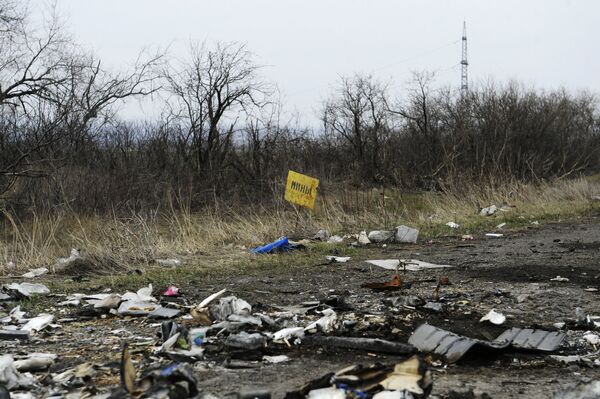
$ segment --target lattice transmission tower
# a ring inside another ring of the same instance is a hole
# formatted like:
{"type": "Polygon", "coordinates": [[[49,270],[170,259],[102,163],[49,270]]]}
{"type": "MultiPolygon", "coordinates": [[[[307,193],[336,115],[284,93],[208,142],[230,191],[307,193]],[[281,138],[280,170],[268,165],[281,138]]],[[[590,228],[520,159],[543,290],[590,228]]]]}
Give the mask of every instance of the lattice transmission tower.
{"type": "Polygon", "coordinates": [[[467,39],[466,26],[466,22],[463,22],[462,48],[461,71],[461,91],[464,95],[468,90],[468,70],[467,47],[467,39]]]}

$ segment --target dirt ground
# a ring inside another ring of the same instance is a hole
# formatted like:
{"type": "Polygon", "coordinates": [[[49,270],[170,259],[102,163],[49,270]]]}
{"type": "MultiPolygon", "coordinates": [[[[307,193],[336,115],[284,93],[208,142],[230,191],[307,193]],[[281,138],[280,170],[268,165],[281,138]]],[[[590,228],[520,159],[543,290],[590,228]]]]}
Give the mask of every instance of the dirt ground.
{"type": "MultiPolygon", "coordinates": [[[[361,327],[344,335],[383,338],[404,343],[419,324],[426,323],[475,338],[493,339],[508,327],[557,329],[552,324],[575,318],[575,309],[579,307],[588,315],[600,315],[599,291],[591,290],[600,286],[600,217],[582,219],[576,223],[560,223],[535,226],[523,231],[506,233],[502,238],[488,238],[479,233],[473,241],[462,241],[459,236],[450,236],[413,245],[388,244],[384,249],[379,245],[355,251],[350,262],[343,264],[328,264],[312,261],[286,270],[230,272],[205,278],[200,274],[194,283],[197,288],[186,291],[186,299],[192,304],[223,288],[253,305],[253,311],[269,313],[281,307],[319,300],[342,300],[348,310],[336,310],[342,319],[352,313],[361,321],[361,327]],[[392,272],[364,263],[368,259],[400,259],[416,259],[455,266],[451,268],[406,273],[401,276],[411,287],[392,292],[376,292],[360,286],[366,282],[390,280],[392,272]],[[446,275],[452,285],[440,287],[439,297],[445,308],[440,313],[420,307],[412,308],[390,305],[390,299],[415,295],[427,301],[432,299],[437,279],[446,275]],[[508,320],[501,327],[479,322],[480,317],[493,308],[506,315],[508,320]],[[550,281],[557,276],[569,278],[568,282],[550,281]]],[[[200,390],[220,396],[233,396],[241,389],[266,388],[277,398],[315,378],[352,364],[395,363],[406,357],[300,345],[291,347],[269,344],[268,348],[257,352],[235,353],[216,346],[207,350],[205,359],[194,364],[200,390]],[[264,354],[286,354],[292,359],[287,363],[267,364],[260,361],[264,354]]],[[[520,352],[512,349],[496,354],[477,354],[453,365],[434,359],[432,366],[434,380],[431,398],[469,397],[466,392],[471,390],[476,397],[507,398],[548,398],[574,384],[598,378],[598,368],[575,364],[559,364],[546,353],[520,352]]],[[[58,322],[62,327],[42,333],[25,345],[0,340],[2,353],[54,352],[61,356],[50,372],[57,372],[87,361],[96,365],[97,374],[87,385],[102,390],[118,386],[120,348],[125,341],[130,343],[138,370],[170,363],[151,350],[158,340],[159,323],[142,318],[94,317],[86,320],[78,316],[58,322]]],[[[568,338],[554,355],[586,354],[596,350],[581,338],[585,330],[568,330],[568,338]]],[[[72,317],[73,309],[52,309],[57,319],[72,317]]],[[[41,383],[36,395],[49,396],[42,373],[35,373],[41,383]]],[[[290,255],[264,255],[285,257],[290,255]]]]}

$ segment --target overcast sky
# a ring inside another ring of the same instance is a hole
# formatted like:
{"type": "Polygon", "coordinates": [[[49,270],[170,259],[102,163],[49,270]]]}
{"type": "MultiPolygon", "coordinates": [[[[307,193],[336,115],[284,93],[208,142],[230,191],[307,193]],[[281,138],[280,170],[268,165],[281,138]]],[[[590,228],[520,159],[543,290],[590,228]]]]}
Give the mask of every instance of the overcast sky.
{"type": "MultiPolygon", "coordinates": [[[[243,41],[265,67],[262,73],[281,88],[288,108],[297,110],[306,122],[314,122],[319,105],[339,76],[356,72],[371,73],[385,80],[393,79],[393,93],[400,96],[412,70],[437,71],[438,83],[459,86],[462,24],[466,19],[468,35],[469,77],[472,83],[491,78],[498,81],[514,79],[543,88],[566,87],[573,90],[586,89],[600,93],[600,0],[501,0],[493,1],[471,0],[394,0],[169,0],[58,0],[58,7],[70,30],[79,43],[94,50],[106,62],[116,67],[128,65],[144,46],[171,46],[172,55],[182,56],[188,41],[243,41]]],[[[157,108],[149,106],[128,105],[126,117],[156,117],[157,108]]],[[[32,0],[32,7],[39,9],[47,0],[32,0]]]]}

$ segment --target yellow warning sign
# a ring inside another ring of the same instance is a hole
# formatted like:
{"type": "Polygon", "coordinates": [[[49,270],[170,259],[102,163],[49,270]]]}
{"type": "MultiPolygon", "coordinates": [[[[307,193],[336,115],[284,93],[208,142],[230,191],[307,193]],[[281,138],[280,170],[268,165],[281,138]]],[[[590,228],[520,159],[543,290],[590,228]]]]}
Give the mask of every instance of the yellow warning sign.
{"type": "Polygon", "coordinates": [[[317,194],[317,188],[319,184],[319,180],[290,170],[288,174],[284,199],[290,202],[313,209],[314,207],[317,194]]]}

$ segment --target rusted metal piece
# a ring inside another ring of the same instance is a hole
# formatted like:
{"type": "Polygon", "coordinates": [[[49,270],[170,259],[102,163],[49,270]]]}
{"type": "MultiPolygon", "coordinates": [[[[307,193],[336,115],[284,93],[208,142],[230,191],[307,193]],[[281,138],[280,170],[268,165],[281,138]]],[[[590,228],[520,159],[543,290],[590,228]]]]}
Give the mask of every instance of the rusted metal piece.
{"type": "Polygon", "coordinates": [[[395,274],[390,281],[381,283],[382,282],[376,282],[363,284],[362,287],[380,291],[397,290],[403,288],[403,283],[399,274],[395,274]]]}

